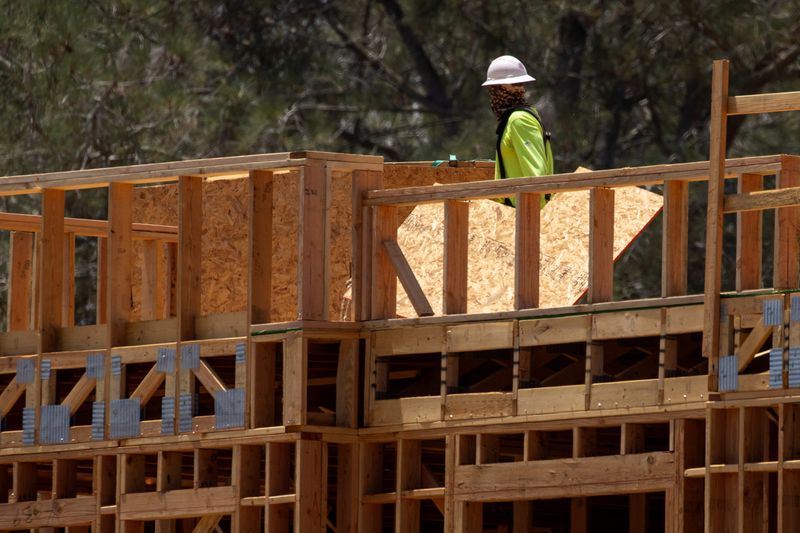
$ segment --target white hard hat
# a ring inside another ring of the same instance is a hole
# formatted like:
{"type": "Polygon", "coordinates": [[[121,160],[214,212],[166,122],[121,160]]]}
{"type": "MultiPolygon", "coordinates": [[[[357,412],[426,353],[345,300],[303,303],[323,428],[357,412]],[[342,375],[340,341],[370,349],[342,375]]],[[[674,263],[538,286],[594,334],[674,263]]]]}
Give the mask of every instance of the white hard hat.
{"type": "Polygon", "coordinates": [[[535,78],[527,74],[525,66],[516,58],[509,55],[504,55],[493,60],[488,68],[486,81],[481,86],[520,83],[535,81],[535,78]]]}

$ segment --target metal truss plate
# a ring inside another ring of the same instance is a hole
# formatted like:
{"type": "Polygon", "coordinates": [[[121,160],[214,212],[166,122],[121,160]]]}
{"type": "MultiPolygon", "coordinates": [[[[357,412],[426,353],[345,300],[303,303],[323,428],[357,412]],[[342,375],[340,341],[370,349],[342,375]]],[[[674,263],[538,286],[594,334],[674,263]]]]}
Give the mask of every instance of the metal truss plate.
{"type": "Polygon", "coordinates": [[[788,372],[788,384],[790,388],[800,387],[800,347],[793,347],[789,349],[788,372]]]}
{"type": "Polygon", "coordinates": [[[763,300],[763,322],[765,326],[783,326],[783,300],[773,299],[763,300]]]}
{"type": "Polygon", "coordinates": [[[87,355],[86,366],[86,373],[88,378],[99,379],[104,378],[105,370],[105,357],[104,353],[92,353],[87,355]]]}
{"type": "Polygon", "coordinates": [[[222,391],[215,392],[215,428],[220,429],[242,427],[244,426],[244,389],[238,388],[222,391]]]}
{"type": "Polygon", "coordinates": [[[68,405],[42,405],[40,413],[40,444],[57,444],[69,442],[70,414],[68,405]]]}
{"type": "Polygon", "coordinates": [[[42,359],[41,362],[40,375],[42,380],[45,381],[50,379],[52,363],[51,359],[42,359]]]}
{"type": "Polygon", "coordinates": [[[245,343],[241,342],[236,344],[235,353],[235,364],[245,364],[246,360],[246,347],[245,343]]]}
{"type": "Polygon", "coordinates": [[[25,358],[23,359],[18,359],[16,363],[16,378],[18,383],[23,384],[30,384],[34,382],[35,374],[35,359],[31,358],[25,358]]]}
{"type": "Polygon", "coordinates": [[[783,370],[783,350],[780,348],[772,348],[769,353],[769,384],[770,388],[782,388],[783,386],[782,374],[783,370]]]}
{"type": "Polygon", "coordinates": [[[181,344],[181,369],[195,369],[199,368],[200,356],[200,344],[193,343],[189,344],[181,344]]]}
{"type": "Polygon", "coordinates": [[[737,390],[738,384],[738,374],[737,355],[730,355],[719,358],[719,388],[721,392],[732,391],[737,390]]]}
{"type": "Polygon", "coordinates": [[[101,401],[95,401],[92,405],[92,416],[91,439],[94,440],[103,440],[105,437],[105,402],[101,401]]]}
{"type": "Polygon", "coordinates": [[[140,428],[141,416],[140,401],[137,397],[133,399],[120,399],[111,401],[110,412],[110,437],[113,439],[138,437],[141,433],[140,428]]]}
{"type": "Polygon", "coordinates": [[[111,372],[112,376],[120,376],[122,373],[122,360],[121,356],[117,355],[113,355],[111,358],[111,372]]]}
{"type": "Polygon", "coordinates": [[[790,319],[792,322],[796,322],[800,321],[800,296],[792,296],[791,301],[791,308],[790,319]]]}
{"type": "Polygon", "coordinates": [[[175,372],[175,349],[163,347],[159,347],[157,352],[156,367],[158,371],[167,374],[175,372]]]}
{"type": "Polygon", "coordinates": [[[162,397],[161,409],[162,431],[162,435],[174,435],[175,408],[175,397],[171,396],[162,397]]]}
{"type": "Polygon", "coordinates": [[[191,432],[193,429],[193,394],[189,393],[182,393],[179,397],[178,413],[179,417],[178,423],[180,432],[183,433],[191,432]]]}
{"type": "Polygon", "coordinates": [[[23,434],[22,441],[24,445],[31,445],[35,444],[35,416],[36,418],[35,408],[23,408],[22,417],[22,422],[23,434]]]}

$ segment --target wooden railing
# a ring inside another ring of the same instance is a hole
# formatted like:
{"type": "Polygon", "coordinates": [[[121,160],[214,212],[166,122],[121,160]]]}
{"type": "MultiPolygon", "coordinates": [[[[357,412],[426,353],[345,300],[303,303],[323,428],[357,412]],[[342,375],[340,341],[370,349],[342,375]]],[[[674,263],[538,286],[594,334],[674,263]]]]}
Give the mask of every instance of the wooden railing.
{"type": "MultiPolygon", "coordinates": [[[[776,191],[760,191],[762,185],[759,176],[744,172],[739,181],[738,194],[732,198],[724,195],[724,181],[727,169],[727,116],[800,110],[800,92],[735,96],[729,96],[729,60],[718,60],[713,63],[710,133],[710,157],[708,198],[706,224],[705,299],[703,354],[709,361],[709,390],[719,391],[719,358],[733,353],[730,336],[722,326],[720,300],[723,236],[723,217],[726,212],[738,212],[739,234],[737,245],[737,288],[750,288],[759,281],[761,210],[775,208],[775,247],[773,287],[778,290],[797,288],[800,283],[800,245],[797,238],[797,229],[800,225],[800,209],[796,200],[800,191],[800,164],[797,158],[785,157],[776,176],[776,191]]],[[[783,348],[785,359],[788,351],[788,343],[783,348]]],[[[788,376],[784,374],[783,381],[785,386],[788,376]]]]}
{"type": "MultiPolygon", "coordinates": [[[[614,195],[615,188],[635,186],[662,186],[664,193],[662,280],[661,294],[666,297],[686,294],[688,266],[687,245],[689,228],[688,211],[688,183],[708,180],[709,166],[707,162],[629,168],[498,181],[473,182],[464,184],[371,191],[365,194],[363,200],[366,216],[372,219],[372,234],[364,253],[372,260],[366,271],[371,275],[371,308],[368,316],[373,320],[395,318],[396,279],[400,280],[421,317],[432,308],[397,244],[398,208],[434,203],[444,204],[445,219],[457,221],[445,224],[445,263],[443,269],[443,295],[461,295],[468,268],[465,233],[468,227],[468,201],[488,198],[517,197],[514,288],[514,311],[538,308],[540,229],[540,195],[547,193],[584,190],[590,191],[589,260],[588,303],[608,302],[613,299],[613,267],[612,258],[614,195]]],[[[797,205],[797,191],[790,189],[753,192],[753,183],[769,175],[787,176],[793,173],[800,160],[795,156],[777,155],[726,160],[724,172],[725,178],[738,178],[743,185],[740,193],[726,199],[725,213],[797,205]]],[[[746,256],[736,267],[748,281],[741,289],[759,288],[751,271],[756,260],[746,256]]],[[[754,230],[744,223],[739,248],[744,250],[754,247],[750,234],[754,230]]],[[[445,301],[444,308],[450,314],[465,313],[464,304],[445,301]]],[[[776,287],[784,284],[782,279],[776,278],[776,287]]],[[[691,223],[704,224],[703,219],[691,223]]]]}
{"type": "MultiPolygon", "coordinates": [[[[688,220],[689,183],[708,181],[709,163],[699,162],[508,180],[372,191],[363,194],[363,217],[372,221],[372,230],[362,254],[372,261],[363,271],[373,278],[366,284],[371,293],[361,297],[372,306],[365,313],[371,333],[366,369],[365,408],[368,426],[460,420],[493,416],[571,412],[576,409],[661,408],[686,402],[685,408],[700,406],[709,393],[702,379],[674,378],[679,353],[677,336],[701,332],[700,294],[687,295],[688,258],[687,247],[691,224],[705,225],[703,218],[688,220]],[[578,190],[590,190],[589,252],[587,304],[538,309],[540,229],[540,194],[578,190]],[[661,297],[612,303],[614,194],[616,187],[661,185],[664,195],[661,297]],[[514,283],[514,308],[501,312],[466,314],[464,294],[468,265],[466,232],[469,224],[469,200],[516,196],[515,275],[497,283],[514,283]],[[432,307],[398,243],[399,209],[431,203],[444,204],[444,264],[441,268],[444,315],[430,317],[432,307]],[[604,341],[627,337],[660,337],[657,373],[635,382],[625,382],[624,374],[611,379],[620,383],[603,383],[610,357],[604,354],[604,341]],[[489,394],[466,394],[458,388],[460,352],[496,353],[491,350],[507,351],[509,372],[502,387],[489,394]],[[526,384],[531,367],[533,349],[569,342],[586,343],[585,376],[582,353],[566,370],[575,375],[566,387],[526,384]],[[438,367],[440,354],[441,387],[405,396],[387,395],[393,376],[400,377],[411,356],[420,358],[418,368],[438,367]],[[397,280],[402,284],[419,317],[396,318],[397,280]]],[[[756,324],[753,317],[774,291],[761,286],[762,247],[760,213],[752,218],[753,209],[794,209],[793,189],[754,190],[754,183],[761,184],[766,176],[791,174],[800,162],[797,156],[777,155],[726,160],[724,177],[738,180],[740,193],[728,197],[725,212],[739,213],[736,271],[736,297],[725,301],[732,324],[734,315],[743,371],[772,331],[756,324]]],[[[785,266],[785,243],[778,242],[775,256],[776,288],[782,283],[778,270],[785,266]]],[[[743,388],[763,388],[764,375],[742,377],[743,388]]],[[[788,232],[784,219],[777,216],[776,232],[788,232]]],[[[734,328],[725,330],[733,339],[734,328]]]]}

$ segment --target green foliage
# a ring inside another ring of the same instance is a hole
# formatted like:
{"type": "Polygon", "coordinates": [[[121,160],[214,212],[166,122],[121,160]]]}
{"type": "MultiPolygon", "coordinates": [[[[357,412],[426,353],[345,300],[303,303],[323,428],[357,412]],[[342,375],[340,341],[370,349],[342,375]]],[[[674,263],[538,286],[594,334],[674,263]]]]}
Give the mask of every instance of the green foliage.
{"type": "MultiPolygon", "coordinates": [[[[5,0],[0,7],[0,174],[9,175],[249,153],[310,149],[381,154],[389,160],[439,160],[454,152],[461,160],[494,157],[494,120],[481,84],[491,58],[508,53],[518,56],[538,81],[530,86],[531,96],[553,133],[557,171],[569,172],[579,165],[600,168],[706,159],[711,60],[722,57],[732,59],[731,90],[735,94],[797,89],[800,85],[799,0],[757,2],[744,0],[655,2],[640,0],[569,2],[560,1],[484,0],[259,0],[5,0]]],[[[792,152],[799,118],[765,117],[730,123],[730,155],[792,152]]],[[[654,286],[652,262],[660,237],[647,234],[624,260],[640,270],[641,279],[628,285],[654,286]]],[[[68,208],[89,217],[103,217],[104,199],[88,192],[77,195],[68,208]]],[[[0,197],[0,210],[36,211],[36,200],[0,197]]],[[[692,212],[702,215],[702,195],[692,193],[692,212]]],[[[0,239],[0,272],[9,255],[0,239]]],[[[689,240],[701,252],[702,234],[689,240]]]]}
{"type": "MultiPolygon", "coordinates": [[[[557,169],[567,172],[579,164],[593,168],[705,159],[711,59],[731,57],[733,91],[757,92],[798,82],[797,1],[779,2],[654,3],[640,0],[582,2],[359,0],[352,1],[146,0],[87,1],[8,0],[0,9],[0,85],[3,89],[0,172],[12,174],[305,148],[382,154],[393,160],[434,159],[456,152],[462,159],[493,157],[493,122],[481,84],[490,59],[505,52],[519,56],[538,80],[530,90],[556,137],[557,169]]],[[[731,151],[757,153],[763,147],[786,151],[786,124],[767,122],[731,151]]],[[[742,126],[733,126],[732,141],[742,126]]]]}

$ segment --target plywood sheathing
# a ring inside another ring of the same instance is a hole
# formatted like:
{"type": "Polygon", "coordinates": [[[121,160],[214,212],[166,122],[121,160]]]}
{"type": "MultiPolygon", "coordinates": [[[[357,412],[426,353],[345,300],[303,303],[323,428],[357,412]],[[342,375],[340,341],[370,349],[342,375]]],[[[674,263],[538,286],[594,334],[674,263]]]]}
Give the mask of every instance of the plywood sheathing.
{"type": "MultiPolygon", "coordinates": [[[[566,306],[575,303],[587,289],[588,275],[589,190],[556,194],[541,212],[540,307],[566,306]]],[[[514,308],[514,259],[515,209],[491,200],[470,201],[469,212],[468,313],[506,311],[514,308]]],[[[442,307],[443,235],[444,212],[442,204],[427,204],[415,207],[398,230],[398,241],[435,312],[440,314],[442,307]]],[[[614,259],[618,257],[662,208],[662,199],[660,195],[635,187],[616,188],[614,224],[614,259]]],[[[404,291],[398,287],[398,316],[417,316],[404,291]]]]}
{"type": "MultiPolygon", "coordinates": [[[[202,288],[201,314],[244,311],[247,300],[247,185],[245,179],[207,179],[203,186],[202,288]]],[[[275,322],[294,320],[297,314],[296,297],[298,171],[285,171],[274,175],[274,217],[276,230],[273,239],[273,309],[272,318],[275,322]]],[[[351,225],[352,217],[351,180],[348,174],[338,172],[333,175],[331,187],[332,198],[330,216],[331,276],[330,315],[333,320],[339,317],[351,274],[351,225]]],[[[491,178],[493,167],[433,167],[413,165],[386,165],[384,175],[384,187],[391,188],[483,180],[491,178]]],[[[172,225],[177,225],[177,189],[175,184],[135,188],[133,222],[172,225]]],[[[133,269],[133,294],[134,320],[141,316],[141,242],[135,244],[136,263],[133,269]]],[[[401,215],[406,216],[412,210],[406,209],[401,215]]]]}

